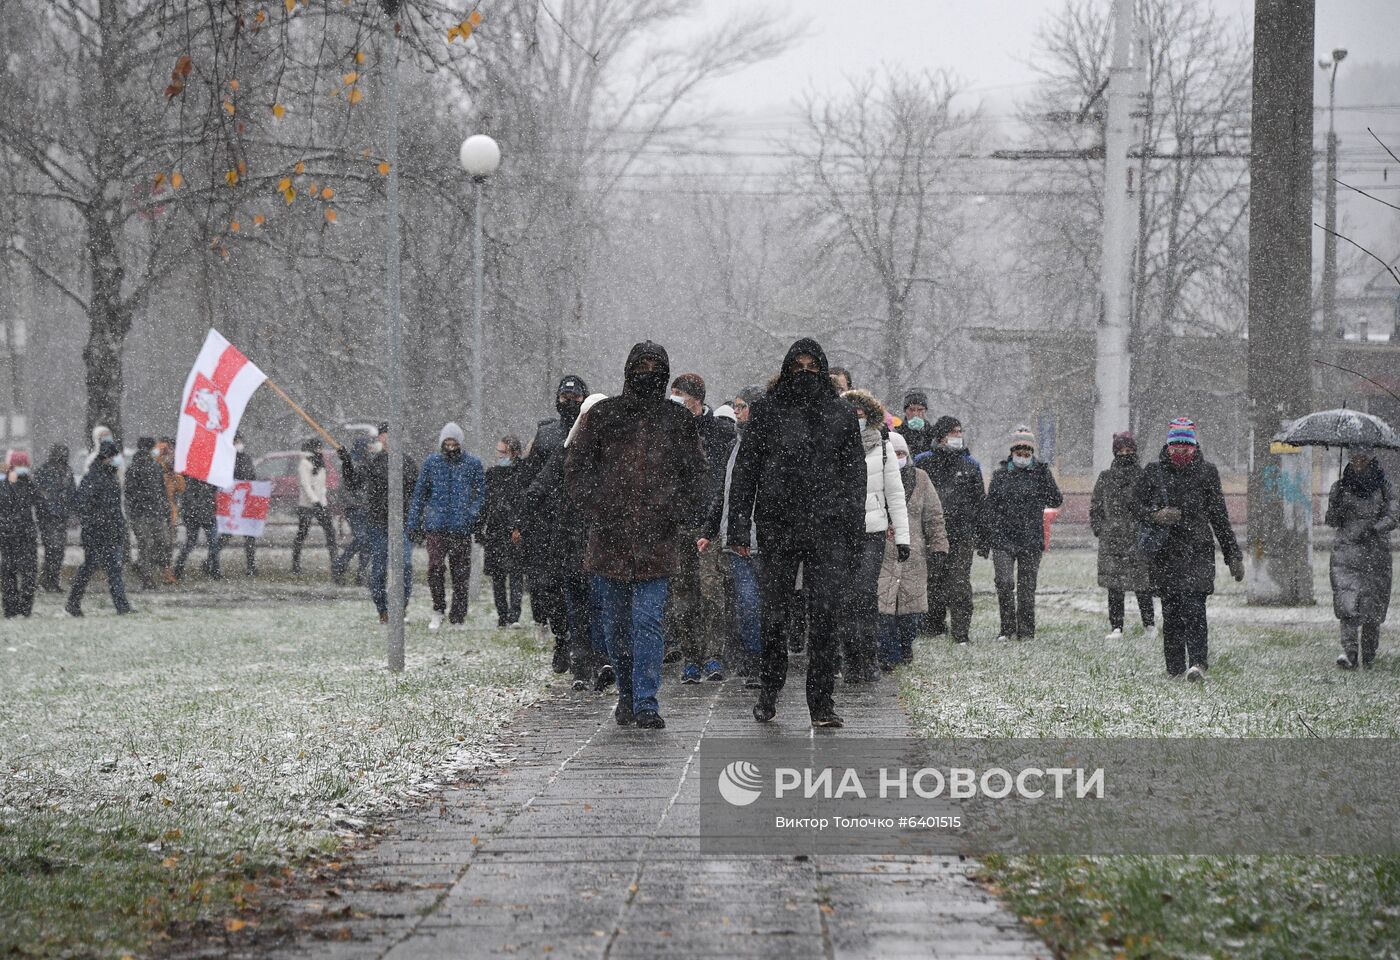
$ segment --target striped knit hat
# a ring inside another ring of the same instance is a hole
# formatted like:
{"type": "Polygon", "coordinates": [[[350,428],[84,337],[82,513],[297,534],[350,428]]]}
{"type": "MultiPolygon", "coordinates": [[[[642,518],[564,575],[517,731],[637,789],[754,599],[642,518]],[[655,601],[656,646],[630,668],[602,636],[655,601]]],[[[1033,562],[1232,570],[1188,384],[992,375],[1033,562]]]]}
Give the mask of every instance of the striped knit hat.
{"type": "Polygon", "coordinates": [[[1012,449],[1023,446],[1029,447],[1034,451],[1036,445],[1034,435],[1028,426],[1022,425],[1015,428],[1011,434],[1009,440],[1009,445],[1012,449]]]}
{"type": "Polygon", "coordinates": [[[1197,437],[1196,424],[1188,418],[1181,417],[1172,421],[1169,425],[1167,440],[1168,445],[1178,444],[1199,445],[1197,437]]]}

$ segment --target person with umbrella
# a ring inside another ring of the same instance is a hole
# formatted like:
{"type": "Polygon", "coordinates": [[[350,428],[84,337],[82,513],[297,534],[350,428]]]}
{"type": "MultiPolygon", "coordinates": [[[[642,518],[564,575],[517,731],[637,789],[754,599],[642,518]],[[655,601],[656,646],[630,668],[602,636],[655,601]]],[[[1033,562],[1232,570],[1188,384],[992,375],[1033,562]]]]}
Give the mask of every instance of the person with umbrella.
{"type": "Polygon", "coordinates": [[[1329,565],[1334,613],[1339,619],[1342,651],[1336,662],[1341,669],[1371,668],[1378,649],[1380,626],[1386,619],[1392,586],[1392,563],[1389,540],[1391,532],[1400,524],[1400,503],[1371,446],[1351,446],[1350,461],[1329,492],[1325,523],[1338,531],[1329,565]]]}

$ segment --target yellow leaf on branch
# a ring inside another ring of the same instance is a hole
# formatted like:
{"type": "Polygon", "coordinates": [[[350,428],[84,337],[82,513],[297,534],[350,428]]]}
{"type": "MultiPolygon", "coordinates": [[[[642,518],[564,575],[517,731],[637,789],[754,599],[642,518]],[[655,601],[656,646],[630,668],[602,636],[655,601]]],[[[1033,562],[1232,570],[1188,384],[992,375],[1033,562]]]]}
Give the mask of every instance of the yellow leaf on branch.
{"type": "Polygon", "coordinates": [[[357,51],[354,56],[354,60],[357,65],[363,65],[366,60],[366,54],[362,51],[357,51]]]}
{"type": "Polygon", "coordinates": [[[273,114],[276,119],[281,119],[284,117],[286,110],[285,106],[279,103],[272,106],[272,110],[273,114]]]}
{"type": "Polygon", "coordinates": [[[327,209],[325,212],[325,217],[328,222],[334,223],[337,219],[337,212],[333,209],[327,209]]]}
{"type": "Polygon", "coordinates": [[[285,202],[289,205],[293,203],[296,196],[295,190],[289,187],[282,192],[285,202]]]}
{"type": "Polygon", "coordinates": [[[294,11],[296,4],[296,0],[285,0],[285,3],[284,3],[286,11],[290,14],[294,11]]]}
{"type": "Polygon", "coordinates": [[[159,190],[165,181],[165,177],[164,173],[157,173],[154,179],[152,188],[153,192],[159,190]]]}
{"type": "Polygon", "coordinates": [[[223,108],[226,113],[230,115],[235,114],[235,106],[231,101],[225,100],[223,103],[223,108]]]}
{"type": "Polygon", "coordinates": [[[363,92],[357,87],[350,90],[347,97],[349,104],[354,105],[360,103],[363,99],[363,92]]]}
{"type": "Polygon", "coordinates": [[[305,162],[298,161],[294,167],[294,173],[297,175],[301,175],[305,173],[305,162]]]}
{"type": "Polygon", "coordinates": [[[183,184],[183,175],[177,171],[171,174],[170,183],[172,190],[178,190],[183,184]]]}
{"type": "Polygon", "coordinates": [[[240,82],[236,79],[231,79],[229,82],[230,89],[236,92],[240,89],[240,82]]]}
{"type": "Polygon", "coordinates": [[[291,178],[285,177],[278,181],[278,190],[284,193],[290,189],[291,189],[291,178]]]}
{"type": "Polygon", "coordinates": [[[471,25],[478,26],[482,23],[483,16],[479,10],[474,10],[468,18],[471,25]]]}
{"type": "Polygon", "coordinates": [[[261,214],[256,214],[253,218],[253,223],[255,227],[261,227],[265,222],[265,216],[261,214]]]}
{"type": "Polygon", "coordinates": [[[333,198],[334,194],[333,188],[328,187],[322,188],[321,195],[322,199],[329,201],[333,198]]]}
{"type": "Polygon", "coordinates": [[[356,83],[358,79],[358,72],[352,71],[343,75],[342,80],[344,84],[349,85],[356,83]]]}
{"type": "Polygon", "coordinates": [[[230,169],[226,172],[225,177],[227,184],[231,187],[236,185],[239,179],[239,175],[237,170],[230,169]]]}
{"type": "Polygon", "coordinates": [[[235,233],[240,232],[241,228],[241,223],[238,221],[232,221],[229,228],[231,232],[235,233]]]}
{"type": "Polygon", "coordinates": [[[381,161],[377,168],[379,173],[383,176],[387,176],[390,171],[390,164],[386,161],[381,161]]]}

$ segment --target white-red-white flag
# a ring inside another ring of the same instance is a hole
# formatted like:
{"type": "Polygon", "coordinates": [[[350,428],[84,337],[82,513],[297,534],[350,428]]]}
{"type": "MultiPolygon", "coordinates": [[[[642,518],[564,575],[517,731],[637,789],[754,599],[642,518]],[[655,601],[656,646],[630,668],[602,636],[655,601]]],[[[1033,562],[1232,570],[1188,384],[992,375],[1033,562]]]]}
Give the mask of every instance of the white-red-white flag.
{"type": "Polygon", "coordinates": [[[232,487],[236,455],[233,440],[238,424],[252,394],[266,379],[266,375],[215,330],[211,329],[185,384],[177,434],[175,468],[179,472],[222,488],[232,487]]]}
{"type": "Polygon", "coordinates": [[[220,534],[260,537],[263,533],[270,506],[272,481],[236,481],[230,489],[219,490],[217,494],[217,529],[220,534]]]}

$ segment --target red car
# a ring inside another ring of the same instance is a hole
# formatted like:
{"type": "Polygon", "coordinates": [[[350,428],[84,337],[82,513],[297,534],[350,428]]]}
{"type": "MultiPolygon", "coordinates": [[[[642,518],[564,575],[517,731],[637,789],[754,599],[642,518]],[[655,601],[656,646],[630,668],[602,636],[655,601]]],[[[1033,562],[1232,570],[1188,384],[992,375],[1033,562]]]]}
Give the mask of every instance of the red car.
{"type": "MultiPolygon", "coordinates": [[[[276,451],[257,457],[255,463],[258,479],[272,481],[271,511],[294,514],[298,505],[299,494],[298,467],[300,460],[307,455],[300,451],[276,451]]],[[[337,494],[341,482],[334,452],[322,454],[326,463],[328,499],[332,515],[340,513],[337,494]]]]}

